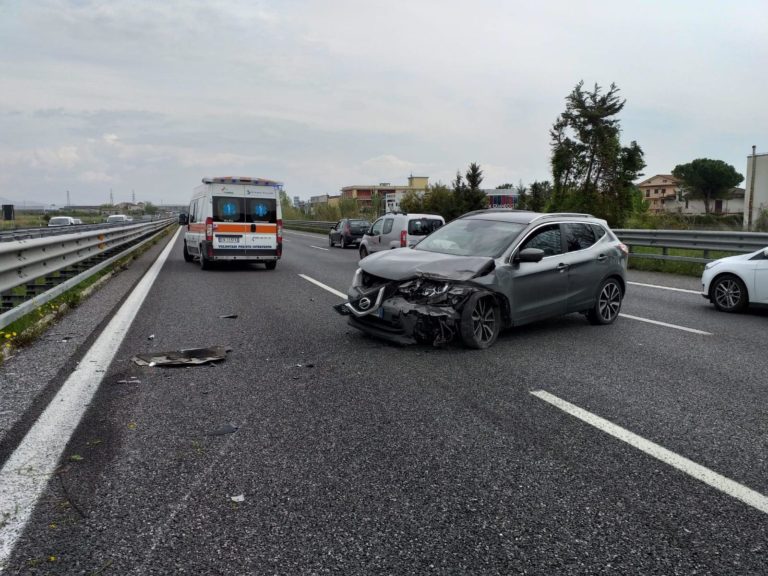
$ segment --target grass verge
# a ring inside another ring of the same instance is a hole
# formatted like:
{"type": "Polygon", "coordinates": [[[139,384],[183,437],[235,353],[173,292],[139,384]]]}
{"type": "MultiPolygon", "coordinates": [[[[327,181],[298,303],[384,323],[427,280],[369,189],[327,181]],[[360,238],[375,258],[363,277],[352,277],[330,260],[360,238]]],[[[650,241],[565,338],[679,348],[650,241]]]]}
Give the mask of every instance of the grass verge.
{"type": "MultiPolygon", "coordinates": [[[[664,254],[663,248],[634,246],[629,259],[629,269],[660,272],[698,277],[702,274],[705,264],[701,263],[669,260],[663,260],[633,256],[632,254],[664,254]]],[[[669,248],[666,254],[670,256],[703,257],[703,250],[690,250],[669,248]]],[[[710,251],[706,257],[713,260],[740,253],[720,251],[710,251]]]]}

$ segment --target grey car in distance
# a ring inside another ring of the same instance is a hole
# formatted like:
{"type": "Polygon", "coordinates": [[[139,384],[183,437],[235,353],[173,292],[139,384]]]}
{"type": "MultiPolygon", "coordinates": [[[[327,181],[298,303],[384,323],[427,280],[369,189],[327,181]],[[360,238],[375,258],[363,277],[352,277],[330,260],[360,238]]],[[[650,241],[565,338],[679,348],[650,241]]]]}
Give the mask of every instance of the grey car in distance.
{"type": "Polygon", "coordinates": [[[341,219],[334,227],[330,229],[328,238],[330,248],[337,244],[342,248],[346,248],[349,246],[357,246],[370,226],[370,221],[359,219],[341,219]]]}
{"type": "Polygon", "coordinates": [[[334,307],[341,314],[347,316],[352,326],[377,337],[404,345],[419,341],[440,345],[458,338],[470,348],[486,348],[493,345],[502,329],[575,312],[584,313],[591,324],[611,324],[618,317],[626,287],[627,247],[618,240],[605,221],[586,214],[556,213],[546,214],[512,210],[482,210],[469,213],[438,229],[415,246],[376,253],[361,260],[348,293],[349,301],[334,307]]]}

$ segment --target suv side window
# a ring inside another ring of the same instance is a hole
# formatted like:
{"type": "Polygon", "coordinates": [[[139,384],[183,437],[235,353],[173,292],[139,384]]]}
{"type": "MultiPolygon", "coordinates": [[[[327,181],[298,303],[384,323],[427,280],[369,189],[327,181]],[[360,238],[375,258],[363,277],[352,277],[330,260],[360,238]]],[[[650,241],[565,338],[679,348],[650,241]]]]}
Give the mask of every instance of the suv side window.
{"type": "Polygon", "coordinates": [[[380,235],[382,230],[383,220],[384,219],[380,219],[373,223],[371,234],[372,235],[380,235]]]}
{"type": "Polygon", "coordinates": [[[596,224],[592,224],[591,227],[595,235],[596,239],[596,241],[601,239],[606,233],[605,229],[601,226],[596,224]]]}
{"type": "Polygon", "coordinates": [[[564,223],[567,251],[570,252],[586,249],[592,246],[597,241],[591,226],[583,223],[564,223]]]}
{"type": "Polygon", "coordinates": [[[546,257],[563,253],[562,247],[560,225],[558,224],[551,224],[538,229],[524,241],[519,250],[530,248],[536,248],[544,251],[546,257]]]}
{"type": "Polygon", "coordinates": [[[383,234],[387,234],[391,233],[393,227],[394,219],[392,218],[388,218],[384,220],[383,233],[383,234]]]}

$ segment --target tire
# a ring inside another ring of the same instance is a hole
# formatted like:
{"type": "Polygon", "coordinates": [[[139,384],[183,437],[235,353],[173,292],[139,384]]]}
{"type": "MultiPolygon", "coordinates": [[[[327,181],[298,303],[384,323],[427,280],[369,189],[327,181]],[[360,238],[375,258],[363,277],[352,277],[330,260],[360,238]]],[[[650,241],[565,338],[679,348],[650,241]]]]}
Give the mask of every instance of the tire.
{"type": "Polygon", "coordinates": [[[186,242],[184,242],[183,249],[183,255],[185,262],[192,262],[194,259],[192,255],[188,252],[186,242]]]}
{"type": "Polygon", "coordinates": [[[359,250],[360,259],[362,260],[364,258],[368,255],[368,252],[365,246],[361,246],[359,250]]]}
{"type": "Polygon", "coordinates": [[[501,317],[499,307],[494,298],[486,294],[475,293],[471,296],[461,311],[460,326],[460,334],[463,342],[467,347],[477,349],[484,349],[494,345],[501,328],[501,317]]]}
{"type": "Polygon", "coordinates": [[[199,262],[201,270],[210,270],[212,265],[212,264],[205,256],[202,246],[200,248],[199,262]]]}
{"type": "Polygon", "coordinates": [[[340,245],[342,249],[346,249],[348,245],[347,244],[345,237],[345,236],[342,235],[340,238],[340,245]]]}
{"type": "Polygon", "coordinates": [[[328,242],[329,240],[329,247],[333,247],[334,245],[334,243],[332,239],[332,237],[329,233],[328,242]]]}
{"type": "Polygon", "coordinates": [[[748,293],[745,285],[737,276],[730,274],[726,274],[717,277],[711,286],[709,296],[716,309],[725,312],[739,312],[746,308],[748,304],[748,293]]]}
{"type": "Polygon", "coordinates": [[[608,278],[601,284],[595,304],[586,314],[588,321],[594,325],[607,325],[613,323],[619,315],[621,307],[623,296],[621,285],[616,278],[608,278]]]}
{"type": "Polygon", "coordinates": [[[275,270],[277,263],[277,261],[269,261],[264,263],[267,270],[275,270]]]}

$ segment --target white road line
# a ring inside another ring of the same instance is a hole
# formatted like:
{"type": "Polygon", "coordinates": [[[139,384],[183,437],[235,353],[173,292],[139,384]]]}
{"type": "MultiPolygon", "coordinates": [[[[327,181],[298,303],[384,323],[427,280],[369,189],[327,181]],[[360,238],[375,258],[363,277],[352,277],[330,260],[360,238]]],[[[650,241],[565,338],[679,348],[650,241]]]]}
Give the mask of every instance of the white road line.
{"type": "Polygon", "coordinates": [[[627,284],[638,286],[660,289],[679,292],[700,295],[701,293],[700,291],[670,287],[663,286],[643,283],[635,282],[629,282],[628,280],[627,284]]]}
{"type": "Polygon", "coordinates": [[[708,332],[686,327],[681,326],[653,320],[621,313],[619,315],[625,318],[643,322],[657,325],[675,329],[692,333],[701,335],[712,336],[713,333],[708,332]]]}
{"type": "Polygon", "coordinates": [[[299,274],[299,276],[308,281],[328,291],[337,296],[346,300],[347,299],[347,295],[316,280],[310,277],[303,274],[299,274]]]}
{"type": "Polygon", "coordinates": [[[629,431],[545,391],[538,390],[529,392],[535,396],[592,426],[687,474],[698,480],[747,504],[764,513],[768,513],[768,497],[673,452],[655,443],[645,439],[629,431]]]}
{"type": "Polygon", "coordinates": [[[321,250],[326,251],[327,251],[330,249],[313,245],[310,245],[310,247],[321,250]]]}
{"type": "Polygon", "coordinates": [[[16,541],[22,533],[38,499],[44,490],[50,477],[55,473],[56,467],[69,440],[89,405],[125,335],[172,249],[181,229],[177,232],[82,359],[78,366],[65,382],[59,391],[0,471],[0,573],[5,568],[16,541]]]}

